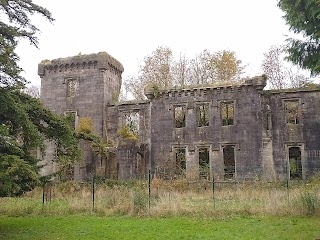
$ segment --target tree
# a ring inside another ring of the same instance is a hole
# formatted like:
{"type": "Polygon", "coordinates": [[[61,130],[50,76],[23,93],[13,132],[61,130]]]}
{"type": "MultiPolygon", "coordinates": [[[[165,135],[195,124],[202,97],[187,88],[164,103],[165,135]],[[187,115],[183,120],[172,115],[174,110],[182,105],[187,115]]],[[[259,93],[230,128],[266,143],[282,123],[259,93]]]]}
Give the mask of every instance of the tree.
{"type": "Polygon", "coordinates": [[[185,55],[180,53],[179,59],[173,61],[173,64],[171,68],[171,75],[172,73],[173,83],[174,85],[183,86],[190,84],[191,78],[190,64],[190,60],[187,59],[185,55]]]}
{"type": "Polygon", "coordinates": [[[230,51],[226,50],[211,53],[207,50],[205,50],[197,55],[191,60],[192,84],[202,84],[225,83],[234,83],[240,81],[241,75],[244,69],[242,65],[242,61],[237,58],[235,52],[230,51]]]}
{"type": "Polygon", "coordinates": [[[264,74],[266,74],[268,80],[272,89],[281,89],[286,88],[287,85],[285,77],[286,74],[284,68],[283,62],[281,58],[282,52],[283,54],[283,49],[279,46],[272,46],[269,50],[268,52],[264,53],[264,58],[262,63],[262,67],[264,74]]]}
{"type": "Polygon", "coordinates": [[[145,57],[142,63],[139,68],[139,72],[137,77],[131,77],[127,80],[125,84],[128,91],[132,93],[133,97],[137,99],[144,99],[145,97],[143,91],[146,85],[154,84],[162,88],[167,88],[173,86],[173,80],[171,72],[172,66],[172,58],[173,58],[171,49],[167,47],[159,47],[150,55],[145,57]]]}
{"type": "Polygon", "coordinates": [[[56,143],[56,162],[63,162],[66,166],[80,159],[80,152],[78,146],[78,139],[71,128],[65,120],[44,108],[40,101],[18,90],[9,90],[5,88],[0,88],[0,196],[6,196],[19,195],[26,191],[31,190],[35,185],[39,183],[39,176],[38,171],[40,167],[38,164],[39,160],[34,152],[35,150],[39,149],[43,156],[45,150],[44,139],[48,139],[56,143]]]}
{"type": "Polygon", "coordinates": [[[283,12],[284,10],[284,18],[292,31],[295,33],[299,33],[304,36],[304,40],[297,39],[291,38],[287,39],[288,43],[287,50],[289,54],[288,59],[294,63],[299,65],[304,69],[309,69],[313,75],[320,74],[320,0],[279,0],[278,5],[283,12]]]}
{"type": "Polygon", "coordinates": [[[264,53],[264,58],[261,66],[264,73],[266,75],[272,89],[283,89],[288,87],[295,88],[303,87],[309,84],[310,82],[305,74],[304,75],[299,67],[294,67],[285,62],[285,57],[284,50],[283,46],[275,45],[272,45],[268,51],[268,52],[264,53]]]}
{"type": "Polygon", "coordinates": [[[171,67],[172,65],[172,52],[170,48],[166,47],[159,47],[149,56],[145,57],[143,65],[140,66],[140,71],[139,78],[141,82],[146,83],[150,82],[155,83],[162,87],[168,87],[172,85],[171,67]]]}
{"type": "Polygon", "coordinates": [[[241,75],[243,72],[244,68],[242,65],[242,61],[238,59],[237,58],[235,52],[224,50],[212,54],[210,61],[210,74],[211,82],[213,83],[217,82],[218,83],[234,83],[240,81],[241,75]]]}
{"type": "Polygon", "coordinates": [[[29,95],[35,98],[39,99],[40,97],[40,89],[39,87],[34,85],[29,85],[31,86],[28,86],[22,91],[29,95]]]}
{"type": "Polygon", "coordinates": [[[202,53],[196,55],[194,59],[191,60],[191,84],[197,85],[202,84],[208,84],[209,82],[209,77],[210,73],[209,72],[210,68],[211,54],[208,50],[205,50],[201,52],[202,53]]]}
{"type": "Polygon", "coordinates": [[[290,88],[300,88],[309,87],[313,85],[312,81],[303,73],[301,71],[298,67],[297,69],[290,68],[287,70],[287,74],[290,88]]]}
{"type": "Polygon", "coordinates": [[[37,47],[37,39],[36,34],[39,30],[31,22],[29,16],[33,14],[39,14],[50,21],[53,21],[51,14],[48,10],[33,3],[32,0],[1,0],[0,5],[1,20],[0,23],[0,134],[0,197],[5,196],[16,196],[30,190],[40,182],[39,169],[39,162],[40,160],[35,152],[39,149],[42,156],[45,152],[44,139],[53,141],[56,145],[56,160],[61,167],[61,170],[81,158],[79,147],[79,138],[68,124],[65,119],[56,115],[48,110],[41,104],[39,100],[21,91],[25,87],[26,81],[20,74],[22,70],[17,63],[19,58],[15,51],[19,40],[24,38],[29,40],[32,45],[37,47]]]}
{"type": "Polygon", "coordinates": [[[2,17],[0,23],[0,54],[0,86],[12,86],[22,88],[27,81],[20,75],[22,70],[18,65],[19,57],[16,53],[15,50],[20,39],[28,39],[31,44],[37,47],[38,41],[36,34],[40,31],[37,27],[31,23],[29,16],[34,14],[38,14],[50,21],[54,21],[50,12],[46,9],[33,3],[32,0],[2,0],[0,3],[0,13],[2,17]]]}
{"type": "Polygon", "coordinates": [[[136,99],[144,99],[144,87],[149,86],[160,89],[162,88],[181,87],[187,85],[196,85],[220,83],[225,83],[232,84],[240,80],[241,75],[244,68],[241,64],[242,63],[236,56],[234,52],[225,50],[223,51],[211,53],[207,50],[203,51],[190,60],[186,58],[185,54],[181,54],[178,60],[173,59],[173,54],[170,48],[166,47],[158,47],[152,54],[144,58],[144,60],[140,66],[139,72],[137,77],[131,76],[125,82],[125,89],[136,99]]]}

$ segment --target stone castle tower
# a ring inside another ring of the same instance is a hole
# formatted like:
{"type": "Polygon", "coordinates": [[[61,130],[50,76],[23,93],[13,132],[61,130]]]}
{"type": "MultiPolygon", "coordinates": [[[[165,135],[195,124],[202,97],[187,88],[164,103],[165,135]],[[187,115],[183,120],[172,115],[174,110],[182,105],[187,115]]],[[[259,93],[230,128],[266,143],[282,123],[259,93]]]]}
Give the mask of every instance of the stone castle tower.
{"type": "MultiPolygon", "coordinates": [[[[44,105],[55,113],[69,115],[74,119],[74,126],[76,128],[82,118],[90,119],[93,132],[103,137],[106,137],[106,114],[105,110],[107,104],[117,99],[119,95],[121,86],[121,75],[123,71],[123,67],[121,63],[105,52],[87,55],[81,55],[65,58],[61,58],[53,60],[44,60],[38,66],[38,74],[41,78],[41,100],[44,105]]],[[[82,143],[82,148],[86,162],[74,168],[74,179],[81,179],[84,175],[89,177],[92,172],[92,163],[96,160],[94,155],[86,144],[82,143]]],[[[46,164],[54,160],[54,149],[52,144],[49,144],[45,158],[46,164]]],[[[55,171],[53,164],[49,164],[42,170],[42,174],[46,174],[55,171]]]]}
{"type": "MultiPolygon", "coordinates": [[[[81,128],[83,120],[90,120],[92,132],[112,141],[113,147],[107,158],[99,158],[91,149],[87,142],[82,141],[81,146],[85,161],[76,165],[68,175],[77,180],[90,179],[94,173],[104,178],[123,179],[135,179],[146,178],[149,169],[154,176],[166,179],[175,179],[182,176],[191,179],[209,179],[214,173],[215,179],[227,181],[233,180],[278,179],[306,179],[320,170],[320,87],[295,89],[265,90],[266,80],[263,76],[245,79],[241,83],[201,86],[187,86],[168,89],[145,88],[145,94],[148,99],[136,101],[117,102],[121,85],[122,64],[106,53],[98,53],[40,62],[38,72],[41,78],[41,101],[52,111],[72,117],[75,128],[81,128]],[[127,128],[136,138],[129,138],[120,132],[127,128]]],[[[47,165],[42,170],[43,176],[56,171],[54,164],[50,164],[54,159],[54,145],[47,142],[48,146],[44,160],[47,165]]]]}

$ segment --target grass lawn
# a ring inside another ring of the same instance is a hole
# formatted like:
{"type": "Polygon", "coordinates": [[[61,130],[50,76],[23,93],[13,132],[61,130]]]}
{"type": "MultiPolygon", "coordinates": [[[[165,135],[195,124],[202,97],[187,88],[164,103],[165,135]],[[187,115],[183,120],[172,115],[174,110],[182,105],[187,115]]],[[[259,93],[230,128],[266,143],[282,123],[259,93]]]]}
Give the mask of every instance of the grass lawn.
{"type": "Polygon", "coordinates": [[[100,217],[92,215],[71,215],[69,216],[32,216],[16,217],[0,216],[0,239],[34,239],[119,239],[123,240],[128,239],[193,239],[296,239],[320,239],[320,217],[237,217],[221,220],[216,220],[208,218],[175,217],[161,218],[144,218],[122,217],[100,217]]]}

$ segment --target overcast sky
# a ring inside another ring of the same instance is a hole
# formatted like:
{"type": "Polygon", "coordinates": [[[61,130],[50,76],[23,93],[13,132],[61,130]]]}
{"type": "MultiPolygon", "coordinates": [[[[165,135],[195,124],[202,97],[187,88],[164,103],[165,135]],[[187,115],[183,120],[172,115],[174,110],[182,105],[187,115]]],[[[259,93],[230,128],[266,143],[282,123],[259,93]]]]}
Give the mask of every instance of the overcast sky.
{"type": "Polygon", "coordinates": [[[171,48],[176,56],[181,52],[186,53],[187,57],[191,57],[207,48],[212,52],[226,49],[235,51],[238,58],[242,60],[247,66],[245,76],[253,76],[261,73],[260,65],[264,54],[272,44],[283,44],[289,31],[282,17],[283,13],[276,6],[278,0],[140,0],[93,0],[89,1],[81,0],[35,0],[33,1],[51,11],[56,21],[52,24],[42,18],[35,16],[32,21],[42,30],[39,36],[39,50],[31,46],[25,41],[21,42],[18,47],[18,53],[21,59],[20,65],[25,71],[24,76],[35,85],[40,85],[40,79],[37,74],[37,64],[44,59],[53,59],[81,54],[88,54],[106,51],[122,63],[124,67],[123,79],[130,75],[136,75],[138,70],[138,64],[145,56],[150,54],[159,46],[166,46],[171,48]]]}

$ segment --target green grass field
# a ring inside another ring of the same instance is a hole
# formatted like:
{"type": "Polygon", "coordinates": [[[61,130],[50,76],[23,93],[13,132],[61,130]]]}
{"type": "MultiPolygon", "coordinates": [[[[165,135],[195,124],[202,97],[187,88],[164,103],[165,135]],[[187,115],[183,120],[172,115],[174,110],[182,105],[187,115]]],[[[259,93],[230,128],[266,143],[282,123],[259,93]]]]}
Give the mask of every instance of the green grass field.
{"type": "Polygon", "coordinates": [[[33,239],[118,239],[122,240],[129,239],[202,239],[303,239],[320,240],[320,180],[307,182],[292,182],[289,189],[279,182],[275,183],[263,183],[259,182],[230,184],[217,186],[214,199],[209,185],[204,187],[203,183],[192,186],[187,181],[167,181],[153,180],[151,194],[149,199],[145,182],[136,182],[130,185],[101,183],[96,185],[94,211],[92,203],[92,190],[91,185],[69,182],[56,184],[52,186],[50,194],[45,195],[46,202],[42,205],[42,188],[38,188],[19,197],[0,198],[0,239],[33,239]]]}
{"type": "Polygon", "coordinates": [[[94,215],[72,215],[70,216],[30,216],[16,217],[0,216],[0,239],[20,239],[18,240],[28,239],[104,239],[167,239],[253,239],[320,239],[320,217],[234,217],[223,219],[180,217],[158,218],[110,217],[101,217],[94,215]]]}

